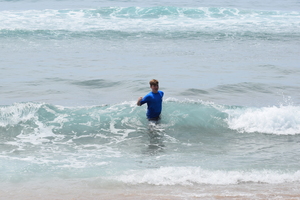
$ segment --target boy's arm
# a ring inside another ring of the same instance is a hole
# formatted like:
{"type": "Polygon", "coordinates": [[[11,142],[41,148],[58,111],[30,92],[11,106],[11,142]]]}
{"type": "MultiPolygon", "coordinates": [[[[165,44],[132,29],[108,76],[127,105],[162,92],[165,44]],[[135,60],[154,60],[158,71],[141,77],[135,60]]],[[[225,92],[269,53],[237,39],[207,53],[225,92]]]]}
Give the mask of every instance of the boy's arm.
{"type": "Polygon", "coordinates": [[[143,98],[144,97],[139,97],[138,102],[137,100],[137,105],[140,106],[141,106],[141,102],[143,98]]]}

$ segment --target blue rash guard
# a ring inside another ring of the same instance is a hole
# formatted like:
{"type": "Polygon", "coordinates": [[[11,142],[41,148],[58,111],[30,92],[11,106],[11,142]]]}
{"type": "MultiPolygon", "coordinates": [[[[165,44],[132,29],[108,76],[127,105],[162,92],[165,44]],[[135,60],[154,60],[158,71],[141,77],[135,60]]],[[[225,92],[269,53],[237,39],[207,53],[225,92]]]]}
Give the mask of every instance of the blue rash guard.
{"type": "Polygon", "coordinates": [[[159,91],[156,93],[151,92],[144,96],[140,103],[142,105],[146,103],[147,103],[148,108],[147,109],[147,114],[146,114],[148,119],[154,119],[159,117],[161,113],[162,109],[162,101],[164,93],[165,92],[159,91]]]}

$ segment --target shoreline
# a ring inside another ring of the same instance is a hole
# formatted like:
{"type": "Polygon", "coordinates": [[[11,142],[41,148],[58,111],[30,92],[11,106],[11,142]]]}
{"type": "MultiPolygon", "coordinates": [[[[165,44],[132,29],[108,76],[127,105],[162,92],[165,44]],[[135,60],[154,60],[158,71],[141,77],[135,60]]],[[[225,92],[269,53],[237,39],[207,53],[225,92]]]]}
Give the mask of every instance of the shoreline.
{"type": "Polygon", "coordinates": [[[199,199],[241,199],[245,200],[270,199],[286,199],[293,200],[300,199],[300,183],[296,182],[291,183],[275,184],[251,183],[245,183],[233,185],[203,185],[205,184],[186,186],[179,185],[169,186],[160,186],[144,184],[138,185],[129,185],[121,183],[117,183],[104,182],[98,179],[90,180],[84,180],[78,179],[76,180],[62,180],[40,181],[33,181],[22,183],[1,183],[0,199],[11,199],[18,200],[37,199],[44,200],[61,199],[66,200],[83,199],[95,199],[108,200],[112,199],[117,200],[140,200],[138,199],[149,200],[155,199],[158,200],[163,200],[170,199],[175,200],[186,199],[190,200],[199,199]]]}

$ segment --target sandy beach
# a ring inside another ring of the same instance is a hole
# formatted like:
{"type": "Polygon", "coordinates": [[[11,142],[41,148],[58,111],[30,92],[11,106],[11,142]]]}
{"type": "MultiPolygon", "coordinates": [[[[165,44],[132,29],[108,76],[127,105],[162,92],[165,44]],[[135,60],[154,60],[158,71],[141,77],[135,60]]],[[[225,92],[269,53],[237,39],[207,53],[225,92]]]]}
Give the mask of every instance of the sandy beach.
{"type": "Polygon", "coordinates": [[[35,182],[21,183],[1,184],[0,199],[27,200],[37,199],[42,200],[95,200],[99,199],[104,200],[108,200],[112,199],[119,200],[182,200],[206,199],[233,200],[258,200],[270,199],[299,200],[300,198],[299,183],[279,184],[267,184],[247,183],[235,185],[210,185],[172,186],[138,185],[125,185],[121,184],[115,185],[102,185],[100,180],[96,179],[94,180],[66,180],[59,180],[48,182],[35,182]]]}

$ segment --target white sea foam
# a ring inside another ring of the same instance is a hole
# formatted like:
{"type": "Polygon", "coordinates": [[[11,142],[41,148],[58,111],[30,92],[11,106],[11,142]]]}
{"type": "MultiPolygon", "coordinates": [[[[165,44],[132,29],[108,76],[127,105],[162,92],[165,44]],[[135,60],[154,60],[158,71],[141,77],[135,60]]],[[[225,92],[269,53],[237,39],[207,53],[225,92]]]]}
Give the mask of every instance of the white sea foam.
{"type": "Polygon", "coordinates": [[[53,10],[49,9],[41,10],[11,11],[0,11],[0,17],[1,25],[0,30],[57,30],[80,31],[91,31],[108,30],[133,32],[138,31],[172,31],[176,30],[187,31],[195,31],[211,29],[219,31],[230,30],[236,31],[238,30],[259,32],[260,31],[265,32],[273,27],[272,31],[285,32],[288,30],[292,32],[297,31],[295,28],[300,26],[294,21],[299,18],[299,13],[271,13],[259,11],[241,11],[237,9],[200,7],[196,8],[184,8],[162,7],[145,8],[133,7],[114,7],[110,8],[90,9],[68,10],[53,10]],[[268,29],[265,28],[267,25],[268,29]]]}
{"type": "Polygon", "coordinates": [[[139,171],[129,171],[119,177],[115,177],[116,180],[129,184],[140,184],[163,185],[187,185],[202,184],[223,185],[227,185],[243,183],[251,182],[258,183],[265,183],[274,184],[290,182],[300,182],[300,171],[293,172],[289,173],[282,172],[269,170],[255,171],[239,171],[205,170],[200,167],[161,167],[157,169],[147,169],[139,171]]]}
{"type": "Polygon", "coordinates": [[[0,126],[4,127],[8,125],[15,125],[21,122],[24,122],[33,119],[37,120],[36,111],[44,104],[38,104],[32,103],[28,102],[30,103],[16,103],[10,106],[0,107],[0,126]]]}
{"type": "Polygon", "coordinates": [[[300,134],[300,107],[296,106],[279,106],[281,107],[271,106],[273,107],[251,108],[243,108],[229,109],[224,111],[228,114],[228,118],[226,120],[230,129],[237,130],[240,132],[248,132],[250,133],[257,132],[282,135],[289,135],[300,134]]]}

